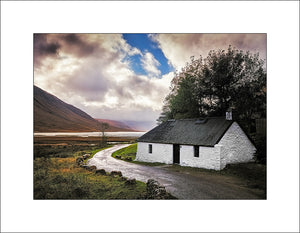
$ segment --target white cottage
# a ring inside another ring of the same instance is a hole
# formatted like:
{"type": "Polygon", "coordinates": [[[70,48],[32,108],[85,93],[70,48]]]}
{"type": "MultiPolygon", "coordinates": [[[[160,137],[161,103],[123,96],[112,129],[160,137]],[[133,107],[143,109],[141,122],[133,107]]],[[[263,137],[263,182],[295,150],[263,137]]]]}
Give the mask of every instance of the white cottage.
{"type": "Polygon", "coordinates": [[[249,138],[241,128],[238,123],[232,120],[226,120],[225,117],[210,117],[212,118],[197,119],[169,120],[161,124],[145,134],[138,139],[136,161],[157,162],[168,164],[178,164],[184,166],[196,167],[210,169],[220,170],[224,168],[226,164],[241,163],[253,161],[253,156],[256,151],[255,147],[249,138]]]}

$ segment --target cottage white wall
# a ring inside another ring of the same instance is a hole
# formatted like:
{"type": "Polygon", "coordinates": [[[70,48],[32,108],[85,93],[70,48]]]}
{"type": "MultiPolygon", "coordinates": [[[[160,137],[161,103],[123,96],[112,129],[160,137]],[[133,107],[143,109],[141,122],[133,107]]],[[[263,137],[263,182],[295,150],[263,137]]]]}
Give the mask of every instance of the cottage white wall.
{"type": "Polygon", "coordinates": [[[221,147],[220,156],[221,154],[220,163],[220,169],[222,169],[227,165],[225,164],[239,163],[248,162],[253,160],[256,149],[244,132],[236,122],[234,122],[227,131],[217,145],[221,147]]]}
{"type": "Polygon", "coordinates": [[[192,146],[186,145],[182,145],[180,149],[180,165],[185,166],[195,167],[202,168],[218,170],[220,170],[220,152],[221,148],[220,147],[216,145],[215,147],[204,147],[200,146],[199,149],[199,157],[194,157],[194,147],[192,146]]]}
{"type": "Polygon", "coordinates": [[[138,142],[137,147],[136,161],[151,162],[158,162],[168,164],[172,164],[173,162],[173,145],[171,144],[150,143],[142,142],[138,142]],[[152,153],[149,153],[148,148],[149,143],[150,144],[152,145],[152,153]]]}
{"type": "MultiPolygon", "coordinates": [[[[213,147],[199,147],[199,157],[194,157],[194,150],[193,146],[187,145],[180,145],[180,165],[202,168],[219,170],[223,169],[227,164],[248,162],[253,160],[256,149],[252,143],[237,123],[235,121],[227,131],[217,145],[213,147]]],[[[168,164],[173,164],[173,145],[171,144],[150,143],[138,142],[136,160],[146,162],[158,162],[168,164]],[[152,153],[148,152],[148,144],[152,144],[152,153]]]]}

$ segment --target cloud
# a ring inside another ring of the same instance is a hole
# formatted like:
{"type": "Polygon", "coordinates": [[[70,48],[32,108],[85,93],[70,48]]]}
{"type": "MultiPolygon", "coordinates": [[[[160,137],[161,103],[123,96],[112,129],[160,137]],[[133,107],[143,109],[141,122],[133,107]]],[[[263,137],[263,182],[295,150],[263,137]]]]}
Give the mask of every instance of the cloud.
{"type": "Polygon", "coordinates": [[[251,53],[255,53],[259,52],[261,58],[266,60],[266,34],[153,34],[150,38],[158,43],[164,54],[174,67],[178,70],[185,66],[186,62],[189,62],[191,56],[195,56],[197,58],[201,55],[205,58],[210,50],[227,49],[229,45],[237,49],[246,51],[250,51],[251,53]]]}
{"type": "MultiPolygon", "coordinates": [[[[147,51],[141,52],[139,48],[133,47],[126,42],[121,34],[34,34],[34,84],[55,95],[62,100],[79,108],[96,118],[106,118],[116,120],[150,120],[155,121],[158,117],[162,107],[164,99],[169,92],[170,83],[174,75],[173,71],[163,76],[159,69],[161,65],[151,52],[147,51]],[[130,56],[140,55],[141,59],[141,65],[148,75],[138,75],[132,69],[130,63],[130,56]]],[[[266,57],[266,34],[156,34],[148,36],[158,44],[168,61],[178,69],[182,67],[190,60],[190,56],[201,56],[206,57],[209,50],[227,49],[229,44],[238,49],[248,50],[252,52],[260,52],[262,57],[266,57]]]]}
{"type": "Polygon", "coordinates": [[[96,50],[99,48],[97,44],[97,43],[84,40],[82,37],[84,37],[84,34],[63,34],[61,35],[57,35],[57,39],[60,39],[62,42],[64,47],[68,52],[72,51],[72,54],[76,54],[79,57],[87,56],[91,54],[96,50]]]}
{"type": "Polygon", "coordinates": [[[169,91],[171,76],[166,75],[161,77],[158,69],[159,63],[150,52],[145,52],[143,55],[140,50],[131,46],[118,34],[49,34],[45,35],[38,35],[38,43],[35,48],[44,48],[50,45],[54,44],[58,45],[56,50],[51,53],[38,53],[36,50],[34,53],[39,62],[34,64],[34,83],[38,86],[62,99],[62,100],[79,108],[96,118],[105,118],[119,120],[154,120],[158,117],[164,97],[169,91]],[[129,59],[126,58],[137,54],[141,55],[144,60],[144,67],[153,79],[143,75],[137,75],[130,67],[129,59]],[[158,75],[159,78],[153,78],[158,75]]]}
{"type": "Polygon", "coordinates": [[[158,68],[159,65],[160,67],[160,64],[151,53],[146,51],[144,55],[142,56],[141,60],[141,64],[144,70],[150,74],[151,75],[155,76],[159,76],[161,73],[161,72],[158,68]]]}
{"type": "Polygon", "coordinates": [[[59,48],[62,46],[57,42],[51,42],[47,41],[47,35],[45,34],[34,34],[34,62],[35,66],[41,65],[40,64],[40,60],[47,56],[57,56],[59,52],[59,48]]]}

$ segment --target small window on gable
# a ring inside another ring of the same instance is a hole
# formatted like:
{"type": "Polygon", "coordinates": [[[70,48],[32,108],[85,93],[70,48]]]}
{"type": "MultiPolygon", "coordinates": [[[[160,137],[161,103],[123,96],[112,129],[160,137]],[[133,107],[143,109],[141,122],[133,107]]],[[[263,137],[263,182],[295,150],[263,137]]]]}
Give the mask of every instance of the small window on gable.
{"type": "Polygon", "coordinates": [[[194,146],[194,157],[199,157],[199,146],[194,146]]]}
{"type": "Polygon", "coordinates": [[[152,144],[149,144],[148,147],[148,152],[151,153],[152,153],[152,144]]]}

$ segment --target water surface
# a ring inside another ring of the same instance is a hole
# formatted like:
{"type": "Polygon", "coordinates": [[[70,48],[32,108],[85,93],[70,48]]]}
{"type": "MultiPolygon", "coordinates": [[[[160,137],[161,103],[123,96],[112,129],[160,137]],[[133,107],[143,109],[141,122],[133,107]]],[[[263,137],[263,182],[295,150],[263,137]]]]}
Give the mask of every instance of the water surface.
{"type": "MultiPolygon", "coordinates": [[[[100,132],[45,132],[43,133],[34,133],[34,136],[62,136],[60,137],[67,136],[74,136],[81,137],[102,136],[102,133],[100,132]]],[[[147,132],[105,132],[105,136],[110,137],[139,137],[146,133],[147,132]]]]}

